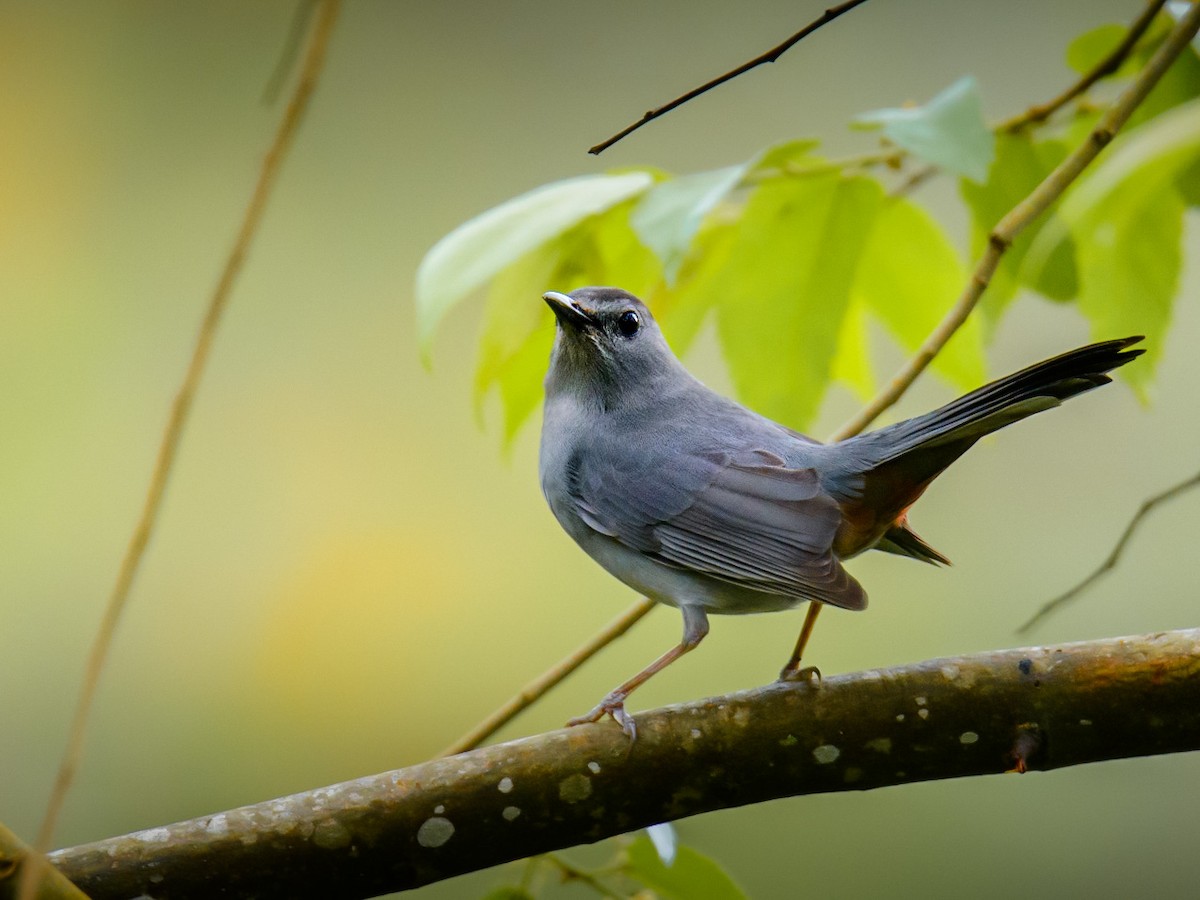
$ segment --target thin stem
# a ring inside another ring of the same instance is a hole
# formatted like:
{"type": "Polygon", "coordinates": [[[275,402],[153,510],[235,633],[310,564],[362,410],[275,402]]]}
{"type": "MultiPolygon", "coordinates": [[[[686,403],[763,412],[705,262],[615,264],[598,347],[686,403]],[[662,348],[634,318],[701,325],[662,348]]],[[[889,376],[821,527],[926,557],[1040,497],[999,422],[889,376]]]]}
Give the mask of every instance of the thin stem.
{"type": "MultiPolygon", "coordinates": [[[[122,613],[157,520],[168,480],[179,448],[182,433],[234,283],[242,267],[285,156],[314,91],[340,5],[340,0],[324,0],[314,23],[303,69],[262,167],[237,236],[206,311],[185,377],[173,402],[141,513],[120,565],[119,571],[91,648],[68,739],[35,846],[40,853],[49,849],[61,810],[80,764],[87,723],[100,679],[122,613]]],[[[36,887],[35,877],[23,878],[21,898],[31,898],[36,887]]]]}
{"type": "Polygon", "coordinates": [[[582,665],[599,651],[622,635],[656,605],[652,601],[643,597],[568,656],[522,688],[517,694],[473,728],[441,752],[438,756],[450,756],[475,748],[582,665]]]}
{"type": "Polygon", "coordinates": [[[597,155],[648,123],[716,87],[758,66],[776,61],[781,55],[804,38],[840,16],[867,1],[865,0],[850,0],[841,4],[827,9],[821,16],[779,45],[730,71],[682,95],[662,106],[647,112],[638,120],[611,137],[589,149],[590,154],[597,155]]]}
{"type": "Polygon", "coordinates": [[[1092,572],[1075,586],[1047,602],[1031,617],[1017,629],[1017,633],[1026,633],[1047,616],[1082,593],[1103,576],[1116,567],[1123,552],[1145,517],[1158,506],[1177,497],[1192,488],[1200,486],[1200,473],[1166,490],[1145,500],[1127,524],[1122,534],[1104,561],[1092,572]]]}
{"type": "Polygon", "coordinates": [[[618,892],[602,882],[592,873],[576,866],[554,853],[546,853],[539,858],[558,868],[564,881],[577,881],[590,887],[602,896],[619,900],[625,900],[629,895],[618,892]]]}
{"type": "Polygon", "coordinates": [[[815,160],[810,162],[788,163],[781,166],[751,171],[739,182],[739,187],[747,187],[778,178],[805,177],[856,169],[864,169],[877,166],[899,167],[908,154],[905,150],[893,148],[885,151],[861,154],[826,160],[815,160]]]}
{"type": "Polygon", "coordinates": [[[1151,0],[1143,12],[1130,26],[1121,42],[1078,81],[1058,96],[1042,104],[1031,107],[1027,111],[1001,123],[996,130],[1014,132],[1032,124],[1043,122],[1068,103],[1084,93],[1098,81],[1116,72],[1165,4],[1166,0],[1151,0]]]}

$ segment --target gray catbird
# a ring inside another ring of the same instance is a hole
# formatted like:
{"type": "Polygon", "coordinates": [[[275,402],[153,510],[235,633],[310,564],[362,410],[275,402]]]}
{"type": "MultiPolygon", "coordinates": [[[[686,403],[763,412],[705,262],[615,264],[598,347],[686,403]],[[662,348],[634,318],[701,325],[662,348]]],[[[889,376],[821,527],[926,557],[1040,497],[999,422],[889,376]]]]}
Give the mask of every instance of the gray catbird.
{"type": "MultiPolygon", "coordinates": [[[[688,373],[669,348],[647,307],[633,295],[615,288],[595,287],[544,295],[558,322],[546,383],[539,476],[547,501],[562,527],[594,560],[623,582],[653,600],[680,608],[684,621],[682,642],[608,695],[576,724],[611,715],[632,738],[636,731],[623,703],[632,690],[698,644],[708,632],[707,613],[739,614],[790,609],[807,600],[859,611],[867,604],[866,593],[841,562],[871,547],[939,564],[948,561],[908,528],[907,512],[933,479],[984,435],[1112,380],[1105,373],[1132,360],[1144,351],[1126,349],[1141,337],[1095,343],[1037,364],[978,389],[935,411],[833,444],[823,444],[765,418],[708,389],[688,373]]],[[[796,675],[799,648],[780,678],[796,675]]]]}

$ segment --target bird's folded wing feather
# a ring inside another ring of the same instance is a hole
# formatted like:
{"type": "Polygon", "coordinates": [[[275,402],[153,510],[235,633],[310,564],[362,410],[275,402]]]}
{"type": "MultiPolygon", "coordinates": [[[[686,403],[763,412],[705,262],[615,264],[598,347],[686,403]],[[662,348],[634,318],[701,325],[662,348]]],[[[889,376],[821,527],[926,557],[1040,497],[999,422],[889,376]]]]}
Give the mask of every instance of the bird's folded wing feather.
{"type": "Polygon", "coordinates": [[[570,493],[578,514],[591,528],[668,565],[694,571],[750,589],[823,602],[853,610],[866,606],[865,591],[843,568],[831,549],[842,516],[836,501],[822,489],[814,469],[788,468],[782,459],[762,449],[736,452],[652,453],[642,456],[648,464],[637,472],[615,462],[629,460],[625,454],[589,453],[587,465],[570,473],[570,493]]]}

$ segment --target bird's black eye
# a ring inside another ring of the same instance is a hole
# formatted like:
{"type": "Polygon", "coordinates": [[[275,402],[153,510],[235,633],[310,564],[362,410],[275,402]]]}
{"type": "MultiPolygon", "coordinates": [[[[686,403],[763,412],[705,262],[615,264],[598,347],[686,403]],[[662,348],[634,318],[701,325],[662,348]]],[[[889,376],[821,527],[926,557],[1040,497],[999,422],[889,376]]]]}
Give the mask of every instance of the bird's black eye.
{"type": "Polygon", "coordinates": [[[640,326],[640,319],[637,313],[632,310],[627,310],[618,317],[617,324],[618,329],[623,336],[627,338],[632,337],[638,330],[640,326]]]}

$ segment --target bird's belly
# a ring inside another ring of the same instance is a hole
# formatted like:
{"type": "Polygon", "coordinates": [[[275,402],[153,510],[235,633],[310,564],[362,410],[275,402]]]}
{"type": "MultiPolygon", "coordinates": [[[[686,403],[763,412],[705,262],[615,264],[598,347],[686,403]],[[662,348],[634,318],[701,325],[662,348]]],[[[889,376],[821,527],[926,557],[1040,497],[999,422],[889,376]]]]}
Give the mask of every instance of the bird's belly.
{"type": "Polygon", "coordinates": [[[687,605],[698,606],[713,614],[744,614],[787,610],[805,602],[804,598],[758,591],[694,571],[669,566],[628,547],[579,523],[582,531],[568,526],[567,530],[583,550],[611,574],[636,591],[657,602],[676,607],[687,605]]]}

